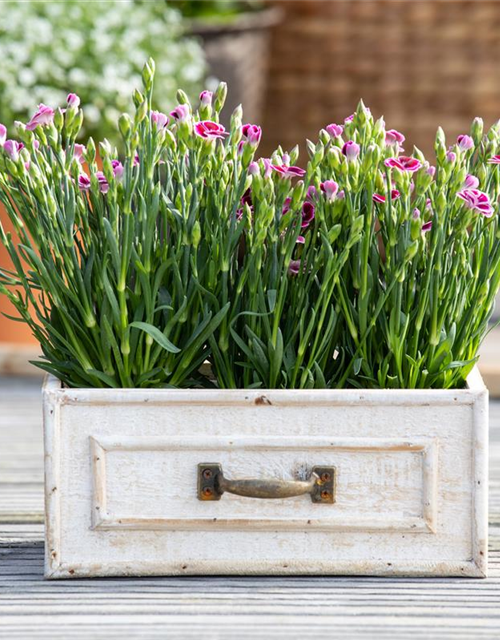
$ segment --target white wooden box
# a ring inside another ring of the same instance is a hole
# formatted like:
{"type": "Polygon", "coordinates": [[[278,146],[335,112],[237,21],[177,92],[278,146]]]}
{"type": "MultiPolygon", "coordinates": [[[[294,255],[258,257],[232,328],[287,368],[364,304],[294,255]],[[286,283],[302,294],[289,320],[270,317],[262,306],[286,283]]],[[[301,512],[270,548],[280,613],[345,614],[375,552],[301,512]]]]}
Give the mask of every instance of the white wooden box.
{"type": "Polygon", "coordinates": [[[46,578],[101,576],[202,574],[324,574],[485,577],[487,569],[487,464],[488,444],[487,392],[476,369],[462,391],[353,390],[271,391],[239,390],[130,390],[64,389],[56,379],[49,378],[44,389],[46,516],[46,578]],[[198,499],[198,464],[219,463],[226,478],[307,480],[314,466],[334,466],[335,502],[315,503],[308,494],[282,499],[257,499],[225,493],[218,501],[198,499]]]}

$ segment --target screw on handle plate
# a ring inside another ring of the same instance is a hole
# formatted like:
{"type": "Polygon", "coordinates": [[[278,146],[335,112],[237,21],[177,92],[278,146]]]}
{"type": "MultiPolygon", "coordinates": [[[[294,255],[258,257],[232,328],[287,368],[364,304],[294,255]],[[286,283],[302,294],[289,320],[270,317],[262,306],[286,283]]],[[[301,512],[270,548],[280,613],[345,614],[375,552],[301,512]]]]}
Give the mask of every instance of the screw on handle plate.
{"type": "Polygon", "coordinates": [[[198,499],[204,501],[220,500],[225,492],[246,497],[264,499],[281,499],[309,494],[313,503],[330,504],[335,503],[335,468],[330,466],[313,466],[311,476],[306,481],[296,480],[266,479],[229,479],[224,476],[221,463],[199,463],[198,468],[198,499]]]}

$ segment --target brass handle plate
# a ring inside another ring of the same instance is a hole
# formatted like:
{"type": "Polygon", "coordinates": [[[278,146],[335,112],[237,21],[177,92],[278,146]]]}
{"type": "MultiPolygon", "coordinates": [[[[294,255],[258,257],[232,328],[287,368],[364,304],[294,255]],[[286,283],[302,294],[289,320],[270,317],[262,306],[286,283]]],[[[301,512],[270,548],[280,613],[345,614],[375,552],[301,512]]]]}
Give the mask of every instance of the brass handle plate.
{"type": "Polygon", "coordinates": [[[255,479],[229,479],[224,476],[221,463],[199,463],[198,468],[198,499],[204,501],[220,500],[225,492],[245,497],[264,499],[281,499],[309,494],[313,503],[330,504],[335,503],[335,468],[331,466],[314,466],[308,480],[255,479]]]}

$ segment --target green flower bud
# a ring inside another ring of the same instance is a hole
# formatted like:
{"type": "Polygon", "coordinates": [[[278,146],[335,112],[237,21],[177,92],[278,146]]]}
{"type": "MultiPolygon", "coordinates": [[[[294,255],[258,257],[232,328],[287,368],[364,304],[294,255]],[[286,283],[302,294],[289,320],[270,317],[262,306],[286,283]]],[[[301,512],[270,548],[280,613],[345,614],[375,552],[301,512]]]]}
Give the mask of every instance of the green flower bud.
{"type": "Polygon", "coordinates": [[[415,146],[414,149],[412,156],[418,160],[423,164],[426,162],[426,159],[423,153],[420,149],[415,146]]]}
{"type": "Polygon", "coordinates": [[[6,168],[9,174],[10,174],[15,177],[17,177],[19,173],[18,168],[15,162],[13,162],[9,157],[6,161],[6,168]]]}
{"type": "Polygon", "coordinates": [[[218,86],[215,92],[213,99],[214,109],[217,114],[219,114],[223,107],[225,103],[227,95],[227,85],[225,82],[221,82],[218,86]]]}
{"type": "Polygon", "coordinates": [[[230,129],[233,134],[238,130],[240,130],[240,140],[241,138],[241,133],[242,119],[243,111],[240,103],[234,110],[231,116],[230,123],[230,129]]]}
{"type": "Polygon", "coordinates": [[[155,69],[155,64],[153,59],[149,58],[148,62],[144,65],[142,73],[142,79],[145,90],[149,90],[152,86],[154,77],[155,69]]]}
{"type": "Polygon", "coordinates": [[[91,136],[88,140],[86,147],[86,150],[84,154],[85,160],[90,164],[94,163],[96,156],[96,150],[94,141],[92,137],[91,136]]]}
{"type": "Polygon", "coordinates": [[[319,133],[319,139],[325,146],[330,142],[331,138],[329,134],[325,129],[321,129],[319,133]]]}
{"type": "Polygon", "coordinates": [[[57,212],[57,205],[55,200],[51,192],[49,190],[46,195],[46,202],[48,207],[49,213],[53,216],[55,216],[57,212]]]}
{"type": "Polygon", "coordinates": [[[316,150],[316,146],[311,140],[307,139],[306,141],[306,145],[309,157],[312,159],[314,156],[316,150]]]}
{"type": "Polygon", "coordinates": [[[362,171],[367,172],[373,167],[377,167],[380,161],[381,154],[381,150],[378,146],[374,144],[370,144],[367,149],[362,162],[362,171]]]}
{"type": "Polygon", "coordinates": [[[480,143],[483,135],[484,128],[484,124],[482,118],[476,117],[473,121],[471,127],[471,136],[473,139],[476,146],[480,143]]]}
{"type": "Polygon", "coordinates": [[[72,139],[76,139],[82,127],[84,119],[84,115],[82,110],[78,110],[72,122],[70,127],[67,127],[67,135],[72,139]]]}
{"type": "Polygon", "coordinates": [[[165,135],[163,143],[165,147],[175,149],[177,144],[176,140],[174,135],[170,129],[164,128],[163,131],[165,135]]]}
{"type": "Polygon", "coordinates": [[[407,262],[411,261],[415,256],[417,253],[419,244],[417,240],[414,240],[414,241],[410,243],[406,249],[404,257],[404,261],[407,262]]]}
{"type": "Polygon", "coordinates": [[[196,220],[193,226],[192,232],[191,235],[191,242],[195,249],[197,248],[200,242],[201,238],[201,228],[199,220],[196,220]]]}
{"type": "Polygon", "coordinates": [[[123,113],[119,118],[118,124],[120,132],[125,141],[128,139],[130,132],[132,128],[132,121],[129,114],[123,113]]]}
{"type": "Polygon", "coordinates": [[[323,144],[320,140],[316,145],[312,160],[312,163],[314,168],[318,167],[324,157],[325,151],[325,149],[323,144]]]}
{"type": "Polygon", "coordinates": [[[137,109],[136,111],[135,118],[135,124],[137,125],[142,122],[145,118],[147,114],[148,108],[148,104],[146,100],[144,100],[137,109]]]}
{"type": "Polygon", "coordinates": [[[499,136],[500,125],[500,121],[496,121],[492,126],[488,132],[487,137],[488,141],[497,141],[497,140],[499,136]]]}
{"type": "Polygon", "coordinates": [[[136,89],[135,89],[133,93],[133,101],[136,108],[137,108],[144,102],[144,98],[143,94],[136,89]]]}
{"type": "Polygon", "coordinates": [[[64,115],[61,109],[56,109],[54,113],[54,125],[58,132],[60,134],[64,125],[64,115]]]}
{"type": "Polygon", "coordinates": [[[372,134],[375,144],[380,145],[385,142],[385,121],[383,117],[380,117],[375,123],[373,129],[372,134]]]}
{"type": "Polygon", "coordinates": [[[484,165],[480,165],[476,170],[476,177],[480,180],[480,184],[484,184],[486,180],[487,176],[487,170],[485,166],[484,165]]]}
{"type": "Polygon", "coordinates": [[[295,145],[292,149],[289,154],[290,158],[290,165],[294,165],[297,163],[299,155],[300,149],[299,150],[299,145],[295,145]]]}
{"type": "Polygon", "coordinates": [[[339,148],[337,147],[331,147],[328,149],[327,156],[328,165],[331,170],[335,172],[339,170],[340,166],[341,166],[343,157],[339,148]]]}
{"type": "Polygon", "coordinates": [[[51,124],[45,127],[45,133],[49,142],[52,146],[56,147],[58,146],[59,138],[59,134],[54,124],[51,124]]]}
{"type": "Polygon", "coordinates": [[[435,206],[437,211],[441,213],[445,210],[447,202],[447,198],[445,193],[442,191],[440,191],[435,199],[435,206]]]}
{"type": "Polygon", "coordinates": [[[305,196],[305,186],[303,181],[299,180],[295,186],[292,193],[290,207],[291,210],[295,210],[299,208],[302,204],[305,196]]]}
{"type": "Polygon", "coordinates": [[[366,124],[369,120],[371,116],[369,112],[366,108],[362,100],[360,100],[357,107],[356,112],[356,116],[358,123],[362,126],[366,124]]]}
{"type": "Polygon", "coordinates": [[[114,174],[113,169],[110,158],[107,155],[103,160],[103,172],[107,180],[110,184],[114,184],[114,174]]]}
{"type": "Polygon", "coordinates": [[[446,139],[444,131],[442,127],[438,127],[435,140],[435,141],[436,146],[437,144],[446,146],[446,139]]]}
{"type": "Polygon", "coordinates": [[[27,130],[25,124],[20,122],[16,122],[16,131],[19,138],[24,144],[31,147],[34,136],[33,132],[27,130]]]}
{"type": "Polygon", "coordinates": [[[187,95],[183,90],[179,89],[178,89],[176,93],[176,97],[179,104],[185,104],[191,106],[190,103],[189,99],[187,95]]]}

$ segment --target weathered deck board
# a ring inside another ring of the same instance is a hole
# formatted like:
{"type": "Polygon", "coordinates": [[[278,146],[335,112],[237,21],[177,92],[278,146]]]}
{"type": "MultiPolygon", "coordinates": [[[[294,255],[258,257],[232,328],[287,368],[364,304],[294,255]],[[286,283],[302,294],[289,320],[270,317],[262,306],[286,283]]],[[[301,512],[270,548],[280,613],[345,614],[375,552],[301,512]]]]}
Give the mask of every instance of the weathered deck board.
{"type": "Polygon", "coordinates": [[[490,540],[490,578],[486,580],[466,579],[392,579],[325,577],[275,578],[200,577],[87,580],[47,582],[42,579],[43,553],[42,498],[42,451],[40,397],[35,379],[21,388],[0,382],[0,639],[16,640],[76,638],[98,640],[165,638],[214,640],[305,639],[318,637],[415,639],[432,638],[468,639],[500,637],[500,402],[491,403],[490,540]]]}

